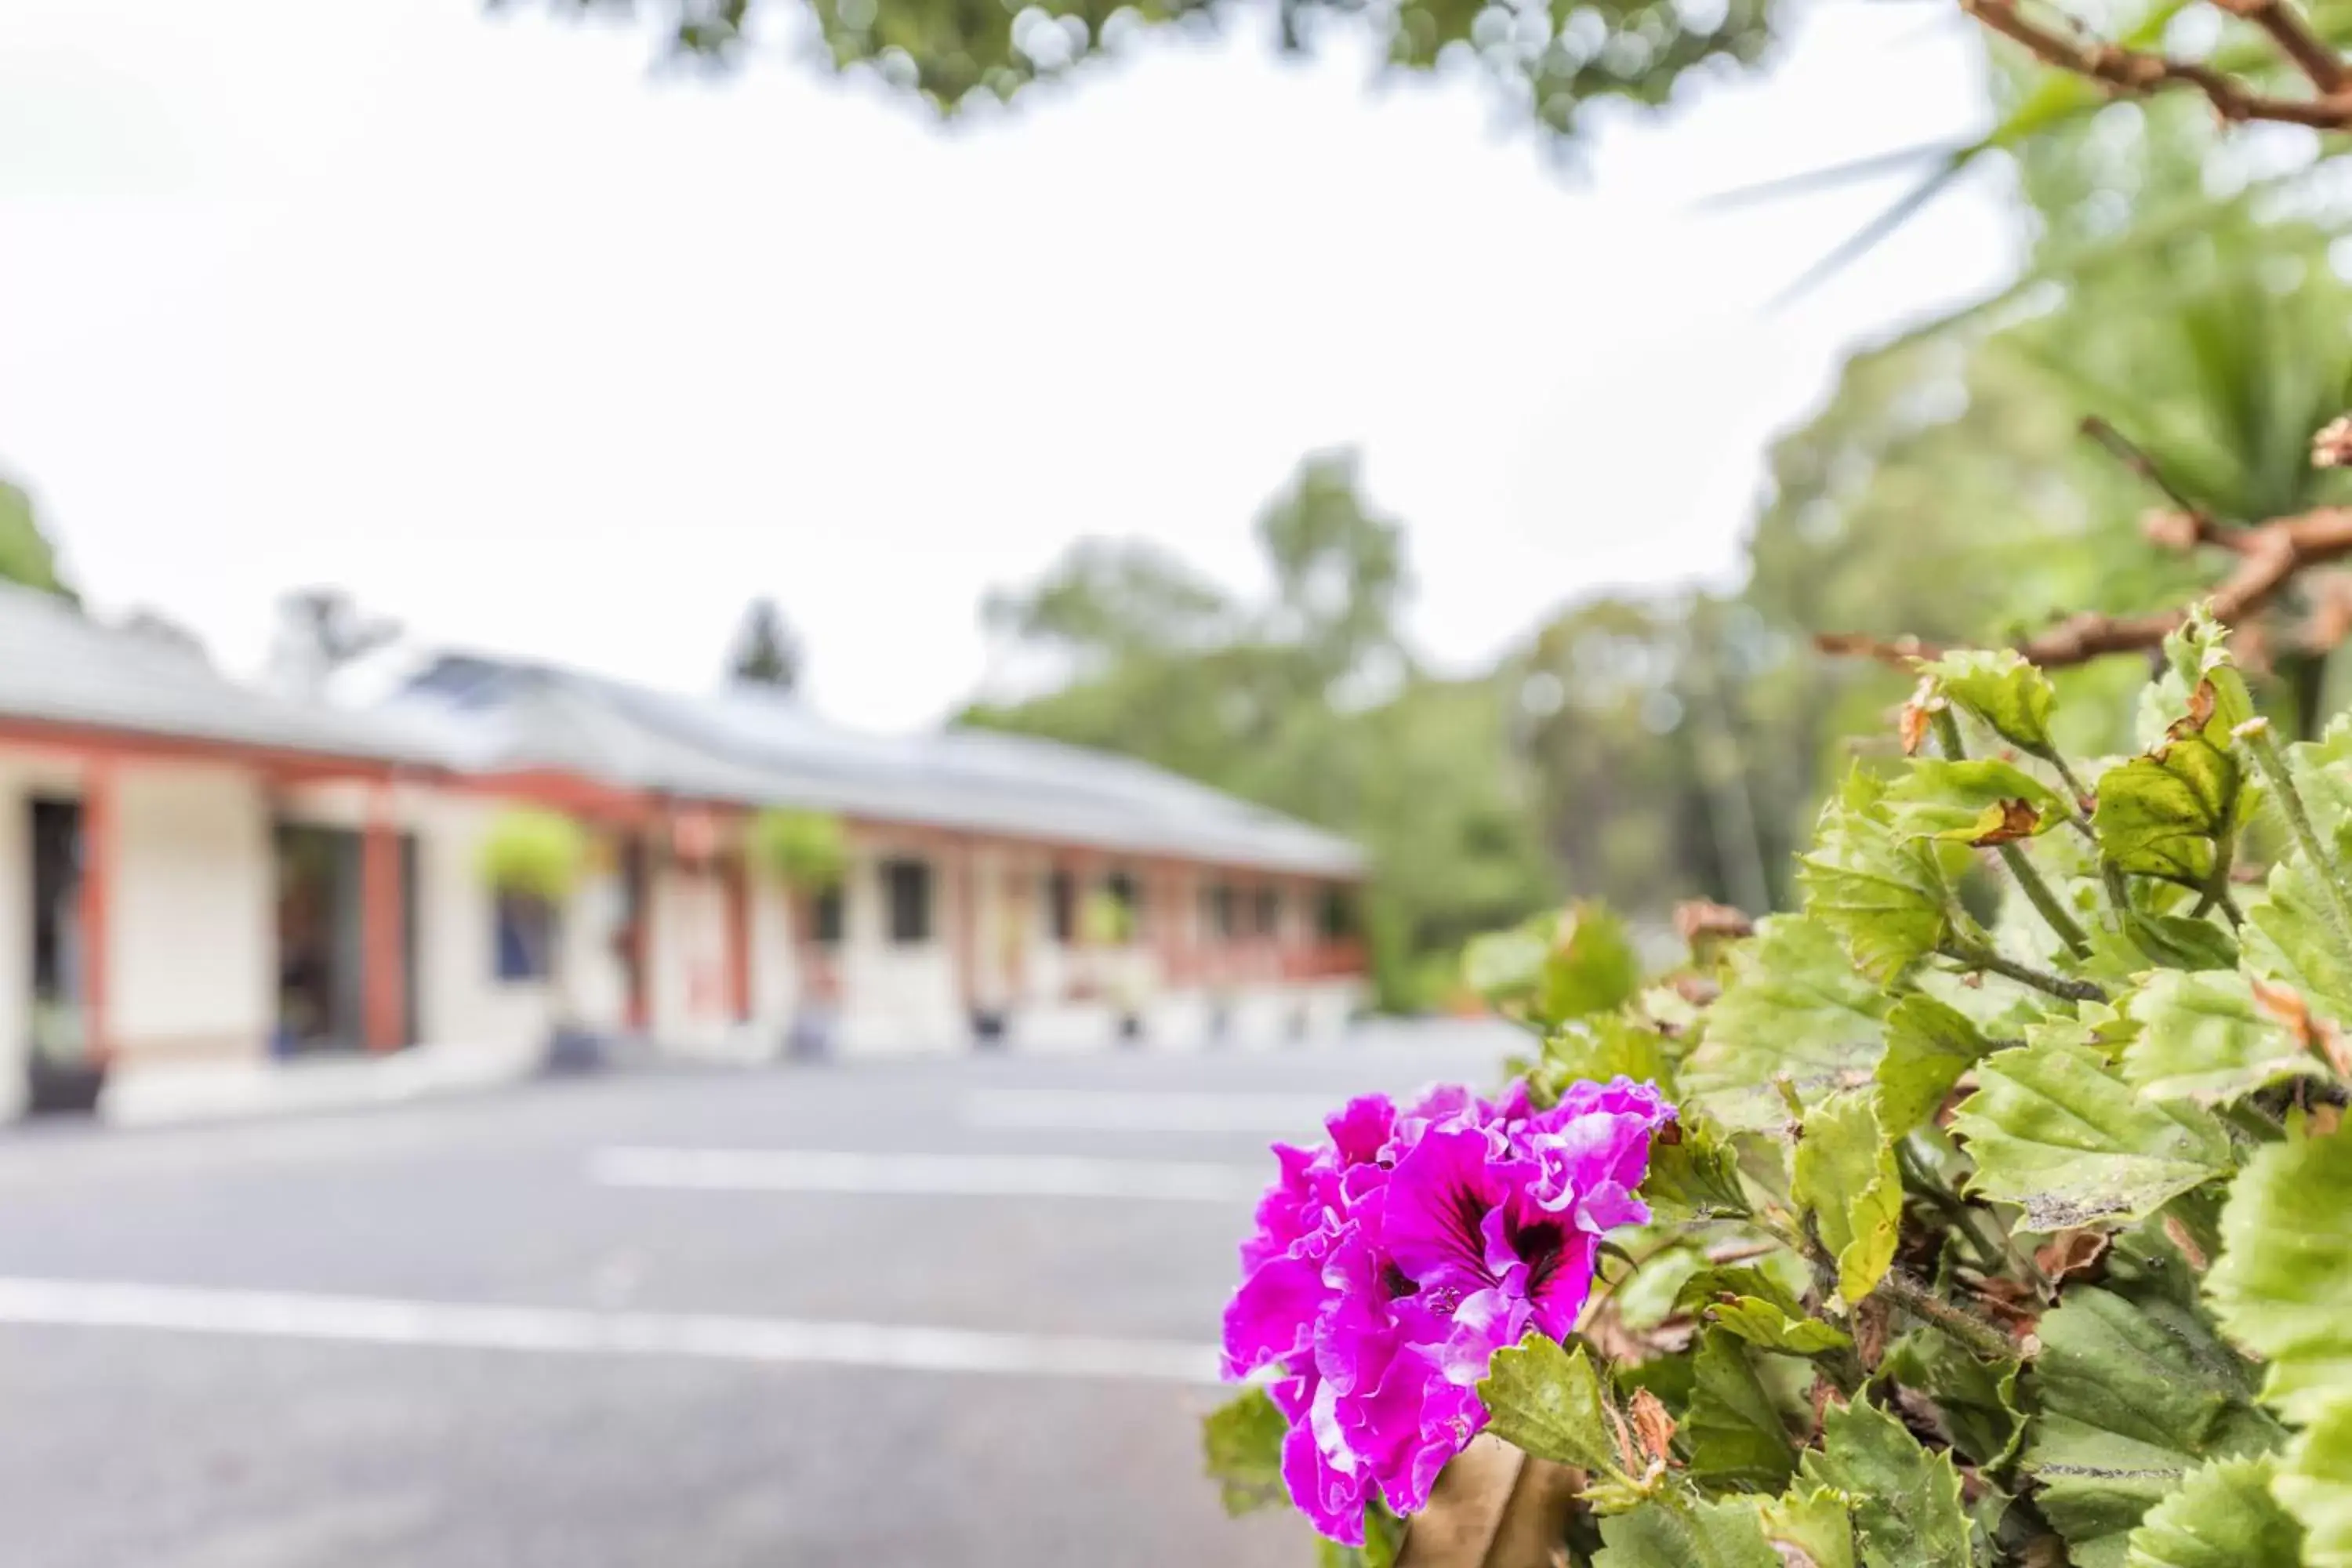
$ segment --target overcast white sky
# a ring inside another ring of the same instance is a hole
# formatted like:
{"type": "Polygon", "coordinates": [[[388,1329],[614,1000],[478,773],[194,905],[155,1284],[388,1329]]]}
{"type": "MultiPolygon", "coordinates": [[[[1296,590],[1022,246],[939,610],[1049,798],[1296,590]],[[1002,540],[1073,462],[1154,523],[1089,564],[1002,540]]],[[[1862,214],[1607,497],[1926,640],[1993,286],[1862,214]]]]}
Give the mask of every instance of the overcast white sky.
{"type": "Polygon", "coordinates": [[[1711,89],[1672,121],[1609,121],[1577,174],[1554,168],[1471,79],[1370,88],[1361,61],[1279,62],[1254,20],[1217,46],[1150,38],[1118,66],[951,132],[869,84],[824,79],[781,58],[719,83],[652,72],[646,35],[553,23],[530,5],[492,20],[471,0],[5,0],[0,6],[0,469],[33,489],[77,582],[105,609],[153,605],[194,627],[232,668],[258,666],[280,589],[332,581],[436,642],[528,652],[676,687],[708,685],[747,596],[776,595],[809,644],[814,700],[840,719],[893,727],[936,718],[983,679],[981,594],[1032,576],[1082,534],[1147,535],[1240,587],[1255,581],[1251,517],[1307,449],[1356,444],[1377,500],[1410,521],[1417,642],[1447,666],[1491,655],[1553,605],[1599,585],[1733,575],[1770,436],[1814,405],[1843,349],[2001,279],[2011,240],[1988,195],[1942,202],[1829,288],[1776,314],[1764,302],[1894,194],[1884,185],[1724,213],[1696,209],[1708,194],[1967,129],[1979,116],[1972,40],[1937,7],[1821,0],[1768,80],[1711,89]]]}

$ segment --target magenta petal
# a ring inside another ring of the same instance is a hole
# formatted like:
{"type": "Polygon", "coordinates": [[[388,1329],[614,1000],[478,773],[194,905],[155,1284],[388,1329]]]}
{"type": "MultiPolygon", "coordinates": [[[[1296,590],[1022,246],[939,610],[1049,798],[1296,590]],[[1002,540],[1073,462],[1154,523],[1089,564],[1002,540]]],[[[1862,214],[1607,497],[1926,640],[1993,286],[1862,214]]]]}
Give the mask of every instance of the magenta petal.
{"type": "Polygon", "coordinates": [[[1370,1479],[1360,1468],[1351,1473],[1332,1463],[1318,1446],[1312,1425],[1299,1425],[1286,1436],[1282,1452],[1282,1475],[1294,1502],[1320,1533],[1340,1544],[1359,1546],[1363,1543],[1363,1515],[1370,1479]]]}
{"type": "Polygon", "coordinates": [[[1408,1277],[1417,1280],[1452,1266],[1484,1273],[1485,1243],[1481,1232],[1488,1214],[1498,1207],[1502,1193],[1489,1164],[1487,1142],[1482,1131],[1465,1129],[1430,1131],[1394,1169],[1385,1194],[1382,1237],[1395,1261],[1408,1277]]]}
{"type": "Polygon", "coordinates": [[[1363,1164],[1374,1162],[1392,1134],[1397,1114],[1395,1106],[1386,1095],[1373,1094],[1352,1100],[1337,1114],[1327,1120],[1326,1126],[1335,1150],[1345,1165],[1363,1164]]]}
{"type": "Polygon", "coordinates": [[[1316,1259],[1285,1255],[1268,1260],[1255,1270],[1229,1303],[1223,1317],[1224,1367],[1227,1377],[1241,1378],[1269,1363],[1290,1362],[1307,1348],[1313,1321],[1326,1297],[1321,1267],[1316,1259]]]}

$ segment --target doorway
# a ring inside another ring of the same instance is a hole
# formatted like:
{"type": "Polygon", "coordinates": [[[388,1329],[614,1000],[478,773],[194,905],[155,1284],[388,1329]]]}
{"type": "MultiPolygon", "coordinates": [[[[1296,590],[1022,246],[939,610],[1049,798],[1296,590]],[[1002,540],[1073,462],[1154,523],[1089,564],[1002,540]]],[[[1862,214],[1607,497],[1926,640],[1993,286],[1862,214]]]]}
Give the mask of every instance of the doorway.
{"type": "MultiPolygon", "coordinates": [[[[276,877],[278,958],[276,1051],[282,1056],[360,1051],[367,1047],[363,835],[349,829],[281,822],[273,830],[276,877]]],[[[403,1016],[402,1047],[416,1038],[416,847],[413,836],[399,836],[403,1016]]]]}

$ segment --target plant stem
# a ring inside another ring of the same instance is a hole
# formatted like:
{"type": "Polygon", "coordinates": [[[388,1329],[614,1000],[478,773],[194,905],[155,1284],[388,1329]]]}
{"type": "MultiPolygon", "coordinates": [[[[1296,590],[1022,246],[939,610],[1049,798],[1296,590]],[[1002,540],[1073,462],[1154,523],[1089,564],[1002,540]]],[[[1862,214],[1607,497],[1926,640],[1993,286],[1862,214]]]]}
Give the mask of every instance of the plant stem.
{"type": "Polygon", "coordinates": [[[2086,959],[2091,953],[2088,939],[2023,852],[2016,845],[2006,843],[1997,846],[1998,854],[2032,906],[2076,959],[2086,959]]]}
{"type": "Polygon", "coordinates": [[[1972,1352],[1988,1359],[2003,1359],[2015,1356],[2015,1347],[2009,1335],[1993,1323],[1941,1300],[1921,1283],[1898,1268],[1890,1269],[1878,1285],[1874,1293],[1935,1327],[1972,1352]]]}
{"type": "MultiPolygon", "coordinates": [[[[2022,851],[2012,842],[1996,846],[2000,859],[2033,907],[2074,957],[2084,959],[2091,954],[2087,938],[2022,851]]],[[[1964,742],[1956,717],[1948,704],[1933,709],[1931,721],[1941,752],[1953,762],[1965,760],[1964,742]]]]}
{"type": "Polygon", "coordinates": [[[1947,940],[1937,951],[1971,968],[1990,972],[2064,1000],[2105,1002],[2108,997],[2105,989],[2093,982],[2068,979],[2014,962],[1987,947],[1956,938],[1947,940]]]}
{"type": "Polygon", "coordinates": [[[2304,800],[2265,719],[2257,717],[2235,728],[2233,735],[2244,742],[2273,795],[2297,844],[2310,864],[2312,876],[2325,892],[2324,911],[2341,955],[2352,963],[2352,903],[2334,864],[2324,849],[2304,800]]]}

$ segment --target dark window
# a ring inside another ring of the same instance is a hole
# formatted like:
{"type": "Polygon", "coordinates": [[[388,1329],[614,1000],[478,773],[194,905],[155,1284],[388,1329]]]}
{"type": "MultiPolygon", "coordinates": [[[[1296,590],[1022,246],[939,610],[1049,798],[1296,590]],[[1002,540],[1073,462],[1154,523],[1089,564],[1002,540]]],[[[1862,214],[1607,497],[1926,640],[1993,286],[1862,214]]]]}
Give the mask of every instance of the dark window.
{"type": "Polygon", "coordinates": [[[914,859],[886,860],[883,867],[889,908],[889,937],[895,944],[916,944],[930,940],[931,914],[931,869],[927,862],[914,859]]]}
{"type": "Polygon", "coordinates": [[[1324,939],[1337,941],[1349,938],[1357,934],[1354,901],[1348,889],[1335,887],[1325,889],[1320,898],[1318,911],[1318,929],[1324,939]]]}
{"type": "Polygon", "coordinates": [[[497,979],[503,982],[542,981],[550,976],[560,928],[554,909],[546,900],[529,893],[500,891],[495,895],[495,957],[497,979]]]}
{"type": "Polygon", "coordinates": [[[1276,935],[1279,931],[1283,896],[1277,888],[1267,886],[1257,889],[1253,899],[1253,931],[1263,937],[1276,935]]]}
{"type": "Polygon", "coordinates": [[[1049,911],[1052,937],[1057,942],[1066,944],[1075,941],[1077,928],[1077,891],[1076,878],[1068,870],[1055,870],[1049,879],[1049,911]]]}
{"type": "Polygon", "coordinates": [[[1129,941],[1144,933],[1146,912],[1139,883],[1131,873],[1120,870],[1112,872],[1106,879],[1106,889],[1111,900],[1120,911],[1120,928],[1129,941]]]}
{"type": "Polygon", "coordinates": [[[813,938],[818,944],[837,945],[843,941],[845,923],[845,903],[843,887],[836,884],[820,890],[814,897],[812,910],[813,938]]]}
{"type": "Polygon", "coordinates": [[[1237,933],[1237,901],[1235,890],[1230,884],[1218,883],[1205,889],[1207,926],[1212,936],[1220,939],[1230,939],[1237,933]]]}

